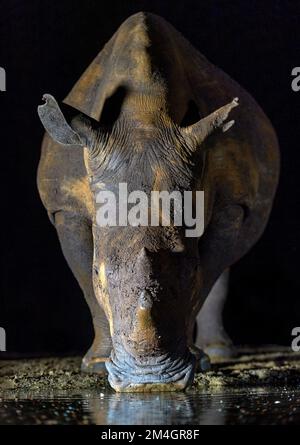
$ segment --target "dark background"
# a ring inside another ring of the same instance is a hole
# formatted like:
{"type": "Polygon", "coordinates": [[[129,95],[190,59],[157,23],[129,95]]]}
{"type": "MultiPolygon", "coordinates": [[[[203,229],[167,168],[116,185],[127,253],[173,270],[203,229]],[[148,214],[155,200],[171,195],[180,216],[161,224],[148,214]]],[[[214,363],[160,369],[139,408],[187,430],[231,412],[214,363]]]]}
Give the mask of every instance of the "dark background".
{"type": "Polygon", "coordinates": [[[300,1],[257,0],[139,1],[10,0],[0,3],[0,65],[7,71],[7,92],[0,93],[1,199],[1,266],[0,325],[7,330],[7,350],[14,354],[70,353],[87,349],[92,337],[91,319],[80,290],[62,255],[55,231],[49,221],[39,198],[36,186],[36,174],[43,130],[35,111],[45,91],[62,100],[78,78],[122,22],[133,13],[142,10],[155,12],[168,20],[192,42],[210,60],[234,78],[252,94],[270,118],[278,134],[282,156],[282,169],[279,187],[269,225],[260,241],[232,270],[230,291],[225,310],[225,324],[235,343],[260,344],[270,343],[291,344],[291,328],[300,325],[300,292],[298,216],[300,208],[299,185],[300,94],[291,90],[291,69],[300,65],[300,1]]]}

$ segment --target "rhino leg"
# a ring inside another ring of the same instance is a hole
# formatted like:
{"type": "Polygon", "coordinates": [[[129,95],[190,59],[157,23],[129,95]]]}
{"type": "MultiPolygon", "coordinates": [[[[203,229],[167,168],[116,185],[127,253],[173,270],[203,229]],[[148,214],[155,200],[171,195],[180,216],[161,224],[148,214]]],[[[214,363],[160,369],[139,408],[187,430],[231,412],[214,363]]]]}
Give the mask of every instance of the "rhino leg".
{"type": "Polygon", "coordinates": [[[55,214],[55,224],[63,252],[66,259],[84,294],[92,315],[95,337],[92,345],[82,360],[82,370],[86,372],[97,373],[106,373],[105,362],[109,356],[111,351],[111,340],[108,323],[105,314],[96,299],[93,288],[92,277],[93,242],[91,228],[85,220],[79,218],[75,215],[67,212],[59,212],[55,214]]]}
{"type": "Polygon", "coordinates": [[[209,355],[209,357],[213,360],[221,359],[235,355],[235,351],[231,341],[225,330],[223,325],[222,314],[227,294],[229,274],[229,268],[224,272],[223,272],[214,285],[196,318],[197,329],[196,340],[196,345],[209,355]]]}

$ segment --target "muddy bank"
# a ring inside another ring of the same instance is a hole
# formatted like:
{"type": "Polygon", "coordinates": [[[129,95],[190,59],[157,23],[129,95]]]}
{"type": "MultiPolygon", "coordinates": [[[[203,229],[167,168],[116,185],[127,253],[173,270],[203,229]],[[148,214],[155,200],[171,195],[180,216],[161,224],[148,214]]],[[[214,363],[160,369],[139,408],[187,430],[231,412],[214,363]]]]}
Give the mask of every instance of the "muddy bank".
{"type": "Polygon", "coordinates": [[[107,379],[99,376],[82,373],[80,369],[81,361],[81,357],[69,357],[65,358],[48,358],[23,360],[13,360],[0,362],[0,391],[11,390],[26,390],[30,391],[51,390],[81,390],[93,388],[105,388],[108,386],[107,379]]]}
{"type": "Polygon", "coordinates": [[[286,386],[300,387],[300,353],[292,353],[290,349],[278,351],[275,347],[268,350],[241,350],[236,358],[223,362],[213,364],[211,371],[204,374],[197,374],[193,388],[197,389],[210,388],[208,389],[219,388],[230,388],[234,389],[249,387],[247,388],[258,387],[288,387],[286,386]]]}
{"type": "MultiPolygon", "coordinates": [[[[254,351],[248,350],[240,351],[238,357],[229,361],[212,364],[212,370],[206,373],[197,375],[192,390],[198,390],[220,388],[237,388],[263,386],[281,387],[288,386],[300,387],[300,353],[293,353],[288,350],[271,350],[266,351],[258,350],[254,351]]],[[[28,390],[32,391],[49,390],[69,390],[100,389],[109,389],[106,377],[85,374],[80,371],[81,357],[69,357],[67,358],[48,358],[24,360],[13,360],[0,362],[0,391],[28,390]]]]}

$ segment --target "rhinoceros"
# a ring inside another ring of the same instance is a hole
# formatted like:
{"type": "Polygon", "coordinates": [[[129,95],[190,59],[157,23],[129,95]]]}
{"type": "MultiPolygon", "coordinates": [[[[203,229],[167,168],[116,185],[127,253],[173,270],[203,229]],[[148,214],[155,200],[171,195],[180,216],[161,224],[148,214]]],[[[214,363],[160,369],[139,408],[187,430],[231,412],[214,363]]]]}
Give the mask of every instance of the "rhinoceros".
{"type": "Polygon", "coordinates": [[[233,349],[222,325],[222,310],[226,293],[229,267],[245,254],[262,234],[268,219],[279,176],[279,153],[276,135],[266,115],[250,95],[224,72],[211,63],[165,20],[153,14],[141,12],[129,17],[120,27],[76,83],[60,107],[50,94],[44,96],[45,103],[39,106],[39,115],[46,130],[38,172],[38,187],[42,201],[57,232],[64,255],[83,292],[92,314],[95,336],[92,346],[83,358],[82,369],[87,372],[108,373],[110,385],[117,391],[159,391],[185,389],[192,381],[196,371],[204,371],[209,365],[205,351],[213,355],[228,354],[233,349]],[[186,237],[183,228],[173,225],[99,226],[96,221],[96,203],[99,190],[115,191],[120,183],[126,183],[129,190],[140,190],[148,194],[153,190],[204,191],[204,233],[199,237],[186,237]]]}

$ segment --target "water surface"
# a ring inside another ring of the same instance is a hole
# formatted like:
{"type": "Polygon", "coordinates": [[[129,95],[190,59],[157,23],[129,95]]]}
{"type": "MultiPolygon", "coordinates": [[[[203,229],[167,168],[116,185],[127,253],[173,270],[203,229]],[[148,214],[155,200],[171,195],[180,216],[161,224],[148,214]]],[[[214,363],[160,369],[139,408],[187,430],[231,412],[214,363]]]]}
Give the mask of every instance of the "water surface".
{"type": "Polygon", "coordinates": [[[83,391],[72,394],[68,391],[60,391],[37,393],[21,391],[17,394],[7,392],[0,394],[0,424],[46,424],[50,425],[61,424],[132,425],[199,425],[246,424],[300,424],[300,389],[285,389],[251,388],[253,389],[226,390],[194,392],[191,389],[188,393],[119,394],[108,391],[83,391]]]}

